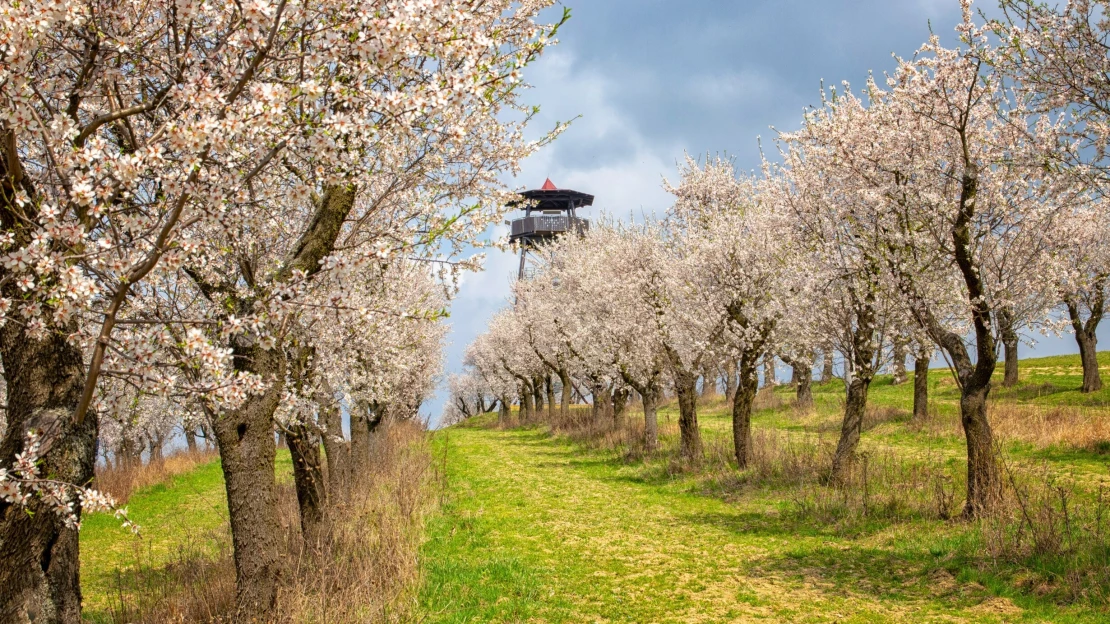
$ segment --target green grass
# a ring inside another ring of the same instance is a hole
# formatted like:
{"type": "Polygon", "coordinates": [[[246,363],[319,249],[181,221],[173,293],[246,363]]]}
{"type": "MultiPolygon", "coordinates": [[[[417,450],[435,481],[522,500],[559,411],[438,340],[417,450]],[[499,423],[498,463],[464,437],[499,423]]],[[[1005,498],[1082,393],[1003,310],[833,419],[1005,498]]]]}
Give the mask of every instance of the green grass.
{"type": "MultiPolygon", "coordinates": [[[[1110,619],[1104,601],[1064,598],[1059,591],[1039,591],[1068,573],[1061,559],[1032,558],[1019,564],[987,561],[981,536],[971,524],[943,522],[925,514],[902,512],[856,519],[800,512],[801,491],[724,480],[720,472],[676,471],[669,456],[632,461],[612,451],[594,450],[538,429],[495,431],[488,415],[435,435],[436,454],[447,459],[442,511],[430,518],[422,554],[423,579],[417,622],[717,622],[724,621],[873,622],[877,621],[1100,622],[1110,619]]],[[[229,541],[224,486],[218,462],[214,462],[133,495],[127,507],[144,532],[136,539],[108,515],[87,516],[82,531],[82,573],[87,619],[107,622],[112,597],[122,583],[132,582],[140,565],[155,576],[185,557],[225,552],[229,541]]],[[[933,370],[930,391],[941,433],[917,430],[900,411],[864,433],[861,451],[932,461],[955,475],[962,469],[964,446],[956,424],[958,392],[946,370],[933,370]]],[[[1054,409],[1075,407],[1110,418],[1110,391],[1082,395],[1077,357],[1023,360],[1021,385],[992,394],[996,399],[1054,409]]],[[[753,425],[792,438],[835,442],[843,400],[843,385],[835,382],[815,387],[816,413],[801,416],[788,406],[757,412],[753,425]]],[[[1097,483],[1107,483],[1110,453],[1095,448],[1043,447],[1011,441],[1005,445],[1010,459],[1097,483]]],[[[700,407],[699,415],[706,446],[720,448],[730,440],[728,409],[719,400],[700,407]]],[[[871,404],[909,411],[913,384],[894,386],[882,376],[872,385],[871,404]]],[[[667,444],[672,444],[676,411],[667,407],[660,412],[667,444]]],[[[277,469],[281,480],[290,479],[289,454],[281,453],[277,469]]],[[[1099,358],[1110,366],[1110,353],[1099,358]]],[[[787,403],[789,390],[778,391],[787,403]]]]}
{"type": "MultiPolygon", "coordinates": [[[[108,621],[112,597],[124,586],[132,585],[137,569],[142,568],[152,577],[186,557],[213,556],[230,545],[227,505],[223,477],[219,461],[215,460],[187,473],[174,476],[169,481],[136,491],[125,506],[130,519],[142,528],[138,536],[123,528],[118,520],[107,514],[94,514],[84,517],[80,534],[82,591],[86,619],[96,622],[108,621]]],[[[276,470],[280,480],[290,480],[292,469],[288,451],[278,451],[276,470]]]]}
{"type": "MultiPolygon", "coordinates": [[[[1066,575],[1060,559],[1032,558],[1017,565],[989,561],[975,526],[908,514],[832,521],[798,512],[797,492],[722,484],[719,474],[674,471],[667,457],[630,461],[611,451],[590,449],[537,428],[504,431],[490,428],[491,417],[484,416],[436,435],[437,454],[446,454],[447,491],[442,512],[431,521],[423,555],[422,622],[708,622],[764,620],[799,622],[954,621],[997,622],[1106,622],[1110,616],[1102,600],[1062,599],[1059,592],[1039,591],[1036,584],[1066,575]]],[[[1077,357],[1023,360],[1023,384],[1000,395],[1049,408],[1062,405],[1101,406],[1110,398],[1109,391],[1081,396],[1077,357]]],[[[908,426],[905,418],[896,418],[865,432],[861,451],[933,459],[955,474],[962,470],[963,444],[960,436],[928,434],[908,426]]],[[[832,382],[816,389],[817,414],[801,417],[788,407],[758,412],[754,427],[835,441],[843,388],[832,382]]],[[[1105,480],[1110,456],[1073,448],[1034,448],[1013,442],[1006,451],[1015,461],[1043,464],[1058,472],[1105,480]]],[[[703,433],[708,446],[722,443],[730,434],[727,408],[719,400],[698,410],[703,433]]],[[[938,419],[955,419],[957,392],[946,370],[933,370],[930,381],[938,419]]],[[[873,386],[872,403],[907,410],[912,402],[912,384],[893,386],[882,377],[873,386]]],[[[671,408],[659,413],[664,423],[677,417],[671,408]]]]}

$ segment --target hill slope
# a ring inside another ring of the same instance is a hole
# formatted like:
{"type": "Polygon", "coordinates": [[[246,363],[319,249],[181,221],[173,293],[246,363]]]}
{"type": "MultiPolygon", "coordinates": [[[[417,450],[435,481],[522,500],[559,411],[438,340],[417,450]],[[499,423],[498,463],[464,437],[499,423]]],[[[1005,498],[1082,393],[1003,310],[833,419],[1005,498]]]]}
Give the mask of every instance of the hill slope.
{"type": "MultiPolygon", "coordinates": [[[[862,514],[831,499],[841,495],[803,480],[784,488],[775,476],[731,476],[727,465],[729,425],[726,407],[718,399],[700,412],[710,463],[724,463],[724,470],[682,470],[666,455],[643,459],[624,449],[549,435],[545,427],[498,431],[487,416],[437,434],[437,451],[448,466],[444,514],[432,521],[424,553],[425,582],[421,597],[425,622],[707,622],[740,621],[870,622],[883,621],[1106,622],[1105,596],[1064,597],[1058,580],[1068,572],[1061,560],[1035,556],[1011,562],[992,561],[978,526],[941,520],[893,494],[872,493],[872,507],[862,514]]],[[[891,406],[866,433],[861,450],[877,465],[883,455],[906,466],[932,465],[959,480],[962,450],[947,371],[934,371],[931,381],[936,402],[934,427],[911,426],[902,410],[912,384],[896,387],[880,379],[873,394],[875,404],[891,406]]],[[[817,391],[818,410],[808,415],[791,411],[786,389],[779,392],[784,406],[761,410],[754,421],[764,440],[811,440],[815,448],[834,441],[842,388],[830,383],[817,391]]],[[[1057,444],[1033,444],[1014,439],[1006,447],[1013,462],[1050,466],[1055,471],[1107,484],[1107,455],[1057,444]]],[[[1097,405],[1101,397],[1085,397],[1029,378],[1021,388],[1004,392],[1010,396],[1037,395],[1038,415],[1061,403],[1097,405]]],[[[1058,358],[1022,362],[1032,370],[1073,364],[1058,358]]],[[[1102,407],[1086,407],[1077,417],[1107,419],[1102,407]]],[[[674,413],[663,411],[664,432],[673,436],[674,413]]]]}

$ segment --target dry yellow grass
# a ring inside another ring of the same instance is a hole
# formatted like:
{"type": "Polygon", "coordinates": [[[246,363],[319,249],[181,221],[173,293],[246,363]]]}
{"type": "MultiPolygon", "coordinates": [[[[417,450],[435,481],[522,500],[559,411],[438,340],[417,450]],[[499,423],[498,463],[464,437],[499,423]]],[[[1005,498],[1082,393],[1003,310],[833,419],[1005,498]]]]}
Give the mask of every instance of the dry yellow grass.
{"type": "Polygon", "coordinates": [[[110,495],[118,502],[125,503],[134,492],[153,485],[166,482],[174,476],[190,472],[198,466],[215,460],[219,455],[214,451],[199,451],[182,451],[170,454],[162,460],[143,464],[139,462],[119,467],[111,466],[98,466],[95,474],[94,487],[100,491],[110,495]]]}

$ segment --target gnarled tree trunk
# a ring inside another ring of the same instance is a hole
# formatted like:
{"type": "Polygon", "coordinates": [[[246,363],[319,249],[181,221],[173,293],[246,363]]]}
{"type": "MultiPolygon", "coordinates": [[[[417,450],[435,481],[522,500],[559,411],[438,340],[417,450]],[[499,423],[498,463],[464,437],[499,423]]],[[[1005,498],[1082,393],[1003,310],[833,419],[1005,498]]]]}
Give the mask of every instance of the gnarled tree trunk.
{"type": "MultiPolygon", "coordinates": [[[[62,332],[53,333],[41,340],[29,340],[18,323],[8,322],[0,331],[0,348],[7,391],[7,429],[0,445],[0,466],[11,467],[17,454],[23,452],[26,434],[33,430],[40,434],[41,472],[44,476],[78,485],[87,485],[93,479],[97,448],[98,422],[96,413],[89,409],[81,423],[74,422],[73,417],[83,389],[86,372],[81,351],[69,344],[62,332]]],[[[77,530],[65,526],[64,520],[38,498],[33,498],[25,508],[0,500],[0,621],[78,624],[81,620],[81,593],[79,581],[79,543],[77,530]]]]}
{"type": "Polygon", "coordinates": [[[1081,391],[1087,393],[1101,390],[1102,385],[1097,358],[1097,327],[1103,315],[1103,289],[1099,286],[1094,300],[1090,306],[1091,313],[1086,322],[1082,320],[1078,303],[1075,299],[1068,297],[1065,301],[1080,353],[1083,375],[1081,391]]]}
{"type": "Polygon", "coordinates": [[[290,427],[286,437],[292,459],[294,481],[298,502],[303,540],[310,545],[317,545],[324,533],[324,510],[327,498],[320,457],[320,441],[316,434],[305,424],[297,424],[290,427]]]}
{"type": "Polygon", "coordinates": [[[892,385],[901,385],[907,381],[906,366],[907,349],[908,341],[900,335],[896,335],[892,341],[893,345],[892,352],[892,385]]]}
{"type": "Polygon", "coordinates": [[[847,475],[847,471],[853,459],[860,440],[870,381],[870,376],[855,374],[851,378],[847,391],[847,398],[841,433],[833,461],[831,474],[834,481],[842,481],[847,475]]]}
{"type": "Polygon", "coordinates": [[[1003,387],[1011,387],[1017,384],[1019,376],[1019,364],[1018,355],[1019,341],[1012,315],[1005,311],[998,312],[1001,338],[1004,349],[1004,372],[1003,387]]]}
{"type": "Polygon", "coordinates": [[[838,482],[844,481],[849,467],[853,461],[860,439],[870,384],[875,374],[875,358],[881,345],[877,344],[878,320],[873,290],[868,290],[861,301],[855,305],[856,326],[851,329],[852,349],[852,366],[845,374],[847,397],[841,433],[833,460],[830,478],[838,482]]]}
{"type": "Polygon", "coordinates": [[[739,381],[732,405],[732,422],[735,457],[740,470],[746,469],[751,461],[752,455],[751,420],[753,402],[758,391],[757,355],[751,354],[746,354],[740,358],[739,375],[739,381]]]}
{"type": "Polygon", "coordinates": [[[727,362],[725,368],[724,377],[725,383],[724,383],[726,398],[726,402],[730,405],[733,403],[737,389],[737,369],[736,362],[730,358],[727,362]]]}
{"type": "Polygon", "coordinates": [[[697,417],[697,401],[698,397],[697,386],[698,374],[682,370],[676,370],[674,374],[674,381],[679,404],[680,451],[683,458],[689,461],[695,461],[700,459],[702,454],[702,445],[697,417]]]}
{"type": "Polygon", "coordinates": [[[284,355],[280,349],[265,349],[254,346],[236,349],[236,364],[260,374],[269,386],[264,393],[250,397],[237,409],[213,419],[213,427],[220,453],[228,501],[237,576],[237,610],[241,619],[258,619],[271,612],[275,604],[280,562],[280,540],[275,491],[274,463],[276,451],[273,417],[283,395],[286,364],[284,355]]]}
{"type": "Polygon", "coordinates": [[[922,420],[928,417],[928,378],[932,353],[932,348],[920,351],[915,357],[914,380],[913,411],[913,418],[917,420],[922,420]]]}

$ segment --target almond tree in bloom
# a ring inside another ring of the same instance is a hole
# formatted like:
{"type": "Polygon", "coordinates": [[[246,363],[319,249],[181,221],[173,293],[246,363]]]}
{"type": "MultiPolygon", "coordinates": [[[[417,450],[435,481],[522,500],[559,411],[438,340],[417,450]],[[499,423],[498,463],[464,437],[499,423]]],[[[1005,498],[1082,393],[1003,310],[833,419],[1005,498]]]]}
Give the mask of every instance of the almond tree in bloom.
{"type": "Polygon", "coordinates": [[[341,282],[321,291],[334,300],[331,305],[306,306],[287,348],[289,365],[286,393],[274,418],[285,435],[291,452],[303,535],[311,545],[325,533],[328,504],[345,501],[348,489],[358,487],[365,477],[370,458],[370,433],[385,419],[412,419],[441,370],[442,345],[446,328],[440,321],[446,299],[443,286],[434,279],[426,263],[394,260],[381,260],[364,266],[362,271],[326,277],[341,282]],[[349,406],[351,439],[344,440],[339,403],[349,406]],[[321,443],[325,449],[329,480],[325,484],[320,453],[321,443]]]}
{"type": "MultiPolygon", "coordinates": [[[[739,361],[739,383],[733,397],[732,412],[734,449],[738,467],[746,468],[752,456],[751,418],[754,399],[758,388],[758,365],[761,357],[785,345],[782,333],[784,319],[789,318],[789,326],[797,330],[792,337],[795,347],[804,336],[807,301],[813,274],[805,264],[799,241],[795,237],[792,217],[777,199],[771,182],[748,179],[738,180],[730,162],[719,159],[701,166],[687,157],[680,183],[669,190],[677,197],[670,214],[688,246],[696,255],[697,274],[706,280],[698,285],[707,300],[702,310],[705,315],[719,317],[728,330],[722,334],[721,348],[728,352],[728,359],[739,361]]],[[[812,347],[798,350],[812,352],[812,347]]]]}
{"type": "MultiPolygon", "coordinates": [[[[1043,154],[1070,175],[1074,176],[1100,199],[1106,196],[1110,175],[1107,151],[1110,146],[1110,85],[1105,81],[1110,64],[1106,49],[1106,39],[1110,29],[1106,16],[1110,4],[1102,0],[1074,0],[1058,6],[1019,0],[1002,0],[1003,17],[986,25],[1001,38],[1000,48],[990,59],[1023,98],[1030,111],[1058,119],[1064,136],[1074,142],[1074,149],[1060,149],[1052,145],[1044,145],[1043,154]]],[[[1096,330],[1104,312],[1106,282],[1102,246],[1105,223],[1092,213],[1078,216],[1067,235],[1060,237],[1067,259],[1069,275],[1062,286],[1063,299],[1080,351],[1083,368],[1083,392],[1097,391],[1102,386],[1095,355],[1096,330]]]]}
{"type": "Polygon", "coordinates": [[[872,128],[866,103],[849,93],[824,98],[824,106],[807,113],[803,130],[781,135],[786,181],[781,197],[791,215],[819,282],[813,289],[814,315],[812,327],[826,342],[844,354],[846,401],[841,433],[832,465],[833,479],[842,479],[854,458],[860,439],[870,385],[883,364],[883,341],[891,326],[894,305],[890,290],[884,288],[883,249],[887,243],[885,231],[878,225],[873,196],[861,181],[850,159],[872,128]]]}
{"type": "Polygon", "coordinates": [[[978,516],[992,508],[1000,485],[987,402],[996,363],[1001,327],[1000,316],[1031,302],[1041,302],[1040,309],[1028,309],[1028,320],[1047,319],[1056,298],[1052,291],[1059,280],[1059,265],[1054,259],[1051,235],[1068,207],[1085,202],[1085,196],[1069,176],[1056,175],[1043,159],[1045,149],[1068,149],[1060,140],[1059,127],[1043,116],[1032,120],[1006,97],[998,75],[986,69],[992,52],[981,31],[970,23],[970,4],[965,2],[965,20],[959,29],[969,49],[945,49],[934,38],[911,60],[902,60],[884,92],[870,87],[869,129],[844,135],[843,143],[852,147],[841,152],[871,200],[857,204],[868,226],[859,233],[881,232],[882,269],[916,321],[946,355],[961,391],[961,418],[967,442],[968,464],[966,516],[978,516]],[[971,349],[964,337],[971,332],[971,349]]]}
{"type": "MultiPolygon", "coordinates": [[[[608,402],[614,420],[619,416],[621,397],[612,388],[626,384],[640,395],[644,413],[644,449],[655,450],[658,444],[657,404],[662,399],[662,389],[668,364],[659,336],[649,329],[656,323],[657,308],[645,304],[644,294],[652,289],[651,282],[631,278],[627,267],[644,243],[634,233],[609,221],[600,221],[586,237],[567,237],[552,245],[545,255],[544,269],[535,279],[521,287],[529,302],[540,301],[551,314],[549,321],[579,366],[577,370],[593,378],[605,378],[609,388],[598,387],[599,396],[594,397],[595,406],[608,402]]],[[[637,273],[634,277],[643,278],[647,274],[637,273]]],[[[599,414],[606,410],[594,409],[599,414]]]]}
{"type": "Polygon", "coordinates": [[[1101,206],[1094,206],[1065,216],[1057,232],[1057,257],[1064,263],[1060,291],[1079,350],[1083,373],[1081,391],[1086,393],[1098,391],[1102,386],[1097,357],[1097,328],[1105,313],[1110,287],[1110,243],[1105,235],[1110,228],[1109,216],[1101,206]]]}
{"type": "MultiPolygon", "coordinates": [[[[388,249],[399,252],[424,245],[450,249],[471,240],[499,215],[504,196],[497,179],[536,147],[520,137],[530,112],[517,105],[521,69],[547,45],[554,28],[537,25],[534,17],[550,1],[305,3],[263,0],[246,4],[135,2],[111,5],[10,2],[0,7],[0,142],[4,153],[0,163],[0,313],[0,354],[8,387],[8,427],[0,449],[0,465],[11,466],[34,434],[42,470],[61,483],[85,485],[91,477],[97,431],[97,386],[102,375],[116,375],[159,394],[199,392],[211,412],[227,478],[242,615],[260,615],[271,609],[278,570],[273,482],[273,416],[285,393],[287,341],[314,277],[388,249]]],[[[37,610],[49,620],[77,621],[80,607],[76,533],[36,498],[19,495],[0,502],[0,536],[5,562],[0,614],[37,610]]]]}

